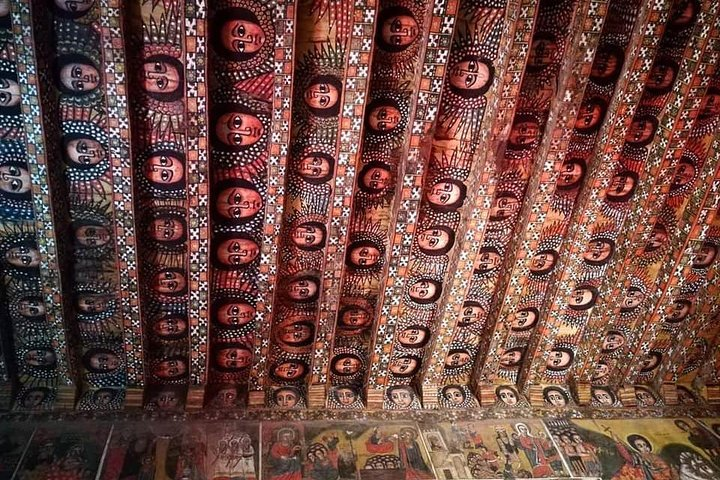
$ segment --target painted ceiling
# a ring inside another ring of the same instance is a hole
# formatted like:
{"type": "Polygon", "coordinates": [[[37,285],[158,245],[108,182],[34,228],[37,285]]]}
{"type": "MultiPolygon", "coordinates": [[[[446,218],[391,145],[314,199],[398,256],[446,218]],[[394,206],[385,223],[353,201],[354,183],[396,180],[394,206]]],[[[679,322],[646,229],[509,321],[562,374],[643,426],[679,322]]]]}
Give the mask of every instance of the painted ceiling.
{"type": "Polygon", "coordinates": [[[462,408],[503,404],[629,406],[655,396],[672,405],[694,393],[720,402],[719,295],[720,111],[720,3],[709,0],[340,0],[0,0],[0,312],[2,404],[15,409],[71,408],[97,410],[143,407],[152,410],[249,407],[359,409],[462,408]]]}

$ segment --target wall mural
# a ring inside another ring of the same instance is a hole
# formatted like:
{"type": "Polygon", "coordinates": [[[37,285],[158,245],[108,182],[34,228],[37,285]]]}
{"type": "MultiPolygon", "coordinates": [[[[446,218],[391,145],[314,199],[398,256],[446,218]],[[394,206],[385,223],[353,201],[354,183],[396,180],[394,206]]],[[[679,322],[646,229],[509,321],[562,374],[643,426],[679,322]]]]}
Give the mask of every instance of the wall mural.
{"type": "MultiPolygon", "coordinates": [[[[720,241],[718,138],[720,7],[710,1],[522,0],[360,0],[219,0],[0,1],[0,407],[20,410],[144,408],[152,412],[257,407],[276,409],[444,409],[596,406],[659,408],[670,405],[720,401],[717,258],[720,241]]],[[[287,424],[279,449],[302,445],[302,466],[313,479],[331,452],[363,448],[347,471],[398,461],[424,478],[428,458],[404,459],[420,431],[342,433],[341,426],[328,426],[328,435],[287,424]]],[[[474,469],[492,477],[506,468],[543,477],[563,469],[534,457],[494,463],[492,449],[472,445],[451,469],[474,469]]],[[[539,425],[516,433],[526,444],[541,445],[539,425]]],[[[223,439],[187,432],[188,441],[220,445],[223,439]]],[[[440,452],[456,433],[440,431],[434,436],[440,452]]],[[[231,462],[218,448],[201,462],[231,462]]],[[[257,476],[259,463],[242,466],[257,476]]]]}

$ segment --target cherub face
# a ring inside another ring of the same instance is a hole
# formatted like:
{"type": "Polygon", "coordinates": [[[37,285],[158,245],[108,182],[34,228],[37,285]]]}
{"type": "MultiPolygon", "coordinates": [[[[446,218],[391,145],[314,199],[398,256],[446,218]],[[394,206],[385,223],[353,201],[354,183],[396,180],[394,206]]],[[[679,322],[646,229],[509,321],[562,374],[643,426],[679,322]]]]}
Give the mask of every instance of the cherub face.
{"type": "Polygon", "coordinates": [[[217,321],[222,325],[232,327],[246,325],[254,318],[256,311],[254,307],[248,303],[238,302],[232,302],[230,303],[224,303],[217,309],[216,314],[217,321]]]}
{"type": "Polygon", "coordinates": [[[236,186],[232,186],[220,191],[215,202],[217,212],[223,217],[229,219],[242,219],[251,217],[258,213],[263,207],[263,200],[258,191],[254,189],[236,186]]]}
{"type": "Polygon", "coordinates": [[[89,138],[79,138],[70,140],[66,144],[66,154],[69,161],[73,164],[83,166],[96,165],[106,157],[106,151],[99,141],[89,138]]]}
{"type": "Polygon", "coordinates": [[[29,192],[31,187],[29,171],[27,169],[13,165],[0,166],[0,191],[15,194],[24,194],[29,192]]]}
{"type": "Polygon", "coordinates": [[[231,19],[223,23],[221,27],[220,37],[223,46],[226,50],[237,53],[243,53],[250,54],[258,52],[262,47],[266,40],[265,34],[259,25],[251,21],[238,19],[231,19]]]}
{"type": "MultiPolygon", "coordinates": [[[[19,105],[21,100],[20,87],[16,80],[4,78],[0,78],[0,106],[7,107],[14,107],[19,105]]],[[[5,15],[0,15],[1,17],[5,15]]]]}
{"type": "Polygon", "coordinates": [[[217,246],[217,251],[216,255],[219,262],[227,266],[239,266],[249,264],[257,258],[260,249],[257,243],[250,239],[239,237],[235,238],[233,237],[220,242],[217,246]]]}
{"type": "Polygon", "coordinates": [[[336,86],[331,83],[325,82],[312,83],[307,87],[303,95],[303,99],[308,106],[315,109],[322,110],[331,109],[336,106],[340,99],[340,93],[336,86]]]}
{"type": "Polygon", "coordinates": [[[143,173],[147,179],[154,183],[164,185],[176,183],[184,179],[185,167],[181,159],[169,154],[150,156],[145,163],[143,169],[143,173]]]}
{"type": "Polygon", "coordinates": [[[249,146],[256,143],[262,138],[265,129],[260,119],[253,115],[247,113],[237,112],[228,112],[220,116],[217,120],[215,126],[215,132],[218,139],[223,143],[231,147],[244,146],[249,146]]]}
{"type": "Polygon", "coordinates": [[[39,250],[36,248],[23,245],[10,248],[5,252],[5,259],[9,265],[19,268],[35,268],[39,267],[41,258],[39,250]]]}
{"type": "Polygon", "coordinates": [[[249,349],[236,347],[219,348],[215,354],[215,364],[221,368],[238,370],[249,366],[252,360],[252,353],[249,349]]]}
{"type": "Polygon", "coordinates": [[[59,77],[61,83],[64,88],[70,91],[79,92],[91,91],[97,88],[100,82],[100,73],[93,65],[76,62],[71,62],[64,65],[60,68],[59,77]]]}
{"type": "Polygon", "coordinates": [[[378,105],[370,110],[368,117],[368,123],[371,129],[377,131],[389,131],[395,129],[399,124],[402,118],[399,110],[395,107],[391,105],[378,105]]]}
{"type": "Polygon", "coordinates": [[[450,68],[450,72],[449,81],[451,85],[460,90],[479,90],[486,86],[490,78],[490,70],[487,64],[476,59],[466,59],[458,62],[450,68]]]}
{"type": "Polygon", "coordinates": [[[142,83],[143,87],[147,92],[160,94],[167,93],[173,93],[182,87],[180,83],[181,75],[176,66],[172,63],[160,60],[151,60],[143,63],[142,70],[142,83]]]}
{"type": "Polygon", "coordinates": [[[383,40],[386,44],[401,47],[407,47],[419,36],[419,28],[417,22],[412,16],[406,15],[396,15],[388,18],[384,21],[381,27],[381,35],[383,40]]]}

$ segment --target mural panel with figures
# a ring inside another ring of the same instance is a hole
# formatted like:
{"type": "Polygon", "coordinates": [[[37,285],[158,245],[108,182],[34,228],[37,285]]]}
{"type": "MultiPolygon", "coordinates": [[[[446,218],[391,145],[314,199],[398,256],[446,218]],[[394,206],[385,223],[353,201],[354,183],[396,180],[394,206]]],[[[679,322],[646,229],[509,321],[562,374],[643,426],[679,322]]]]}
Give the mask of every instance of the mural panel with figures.
{"type": "Polygon", "coordinates": [[[428,448],[438,478],[449,480],[528,478],[552,478],[569,476],[563,464],[563,460],[554,445],[542,422],[535,420],[520,420],[516,421],[484,421],[430,424],[421,424],[422,435],[428,448]]]}
{"type": "Polygon", "coordinates": [[[632,421],[614,420],[549,420],[545,422],[556,443],[567,460],[573,475],[620,479],[656,480],[660,479],[707,480],[718,478],[720,468],[717,463],[718,438],[691,419],[636,419],[632,421]]]}

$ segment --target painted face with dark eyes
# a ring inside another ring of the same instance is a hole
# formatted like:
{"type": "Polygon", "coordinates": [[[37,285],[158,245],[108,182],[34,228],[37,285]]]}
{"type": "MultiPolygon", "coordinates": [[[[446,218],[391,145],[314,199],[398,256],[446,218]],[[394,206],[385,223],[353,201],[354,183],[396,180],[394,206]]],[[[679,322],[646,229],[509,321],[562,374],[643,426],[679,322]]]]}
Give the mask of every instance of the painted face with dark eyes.
{"type": "Polygon", "coordinates": [[[160,337],[175,336],[186,332],[188,325],[185,319],[178,317],[163,317],[155,322],[152,327],[154,333],[160,337]]]}
{"type": "Polygon", "coordinates": [[[412,16],[406,15],[396,15],[388,18],[383,23],[381,33],[382,38],[386,44],[399,47],[407,47],[419,36],[419,30],[417,22],[412,16]]]}
{"type": "Polygon", "coordinates": [[[88,247],[97,247],[105,245],[109,242],[111,238],[109,229],[103,226],[97,225],[82,225],[75,230],[74,235],[76,242],[80,245],[88,247]]]}
{"type": "Polygon", "coordinates": [[[432,204],[440,206],[451,205],[457,202],[460,198],[462,194],[460,187],[454,183],[448,182],[438,182],[430,189],[427,195],[428,201],[432,204]]]}
{"type": "Polygon", "coordinates": [[[236,266],[245,265],[252,262],[259,255],[259,246],[253,240],[244,238],[230,238],[220,243],[217,247],[217,258],[219,262],[227,266],[236,266]]]}
{"type": "Polygon", "coordinates": [[[39,250],[35,248],[26,246],[16,246],[18,247],[13,247],[7,250],[5,254],[5,258],[9,265],[20,268],[35,268],[39,267],[41,258],[39,250]]]}
{"type": "Polygon", "coordinates": [[[282,379],[289,380],[294,380],[299,378],[305,375],[307,370],[303,364],[291,361],[289,361],[278,364],[273,370],[276,376],[282,379]]]}
{"type": "Polygon", "coordinates": [[[331,170],[331,165],[329,159],[323,156],[315,156],[311,155],[301,159],[298,163],[296,169],[297,172],[300,177],[314,179],[323,178],[327,177],[331,170]]]}
{"type": "Polygon", "coordinates": [[[603,263],[610,259],[613,249],[612,245],[607,240],[601,239],[597,239],[589,242],[585,252],[583,254],[583,259],[590,262],[594,262],[603,263]]]}
{"type": "Polygon", "coordinates": [[[641,117],[633,119],[633,120],[626,134],[626,142],[632,145],[641,145],[649,141],[654,136],[656,129],[656,125],[652,122],[645,118],[641,117]]]}
{"type": "Polygon", "coordinates": [[[303,95],[303,99],[308,106],[314,109],[324,110],[334,108],[340,99],[340,93],[337,87],[330,83],[320,82],[318,83],[313,83],[307,87],[303,95]]]}
{"type": "Polygon", "coordinates": [[[187,372],[187,365],[184,360],[176,359],[167,359],[169,360],[164,360],[155,365],[153,372],[157,377],[164,379],[170,379],[182,376],[187,372]]]}
{"type": "Polygon", "coordinates": [[[0,191],[16,194],[24,194],[29,192],[31,187],[29,171],[25,168],[13,165],[0,166],[0,191]]]}
{"type": "Polygon", "coordinates": [[[460,90],[465,90],[469,91],[482,89],[490,79],[490,70],[487,64],[477,59],[467,59],[459,62],[451,67],[449,80],[450,84],[460,90]]]}
{"type": "Polygon", "coordinates": [[[163,294],[175,294],[184,291],[187,285],[187,282],[184,275],[179,272],[165,270],[157,273],[153,279],[153,289],[157,292],[163,294]]]}
{"type": "Polygon", "coordinates": [[[538,320],[538,316],[533,309],[525,308],[527,309],[521,309],[514,313],[510,322],[511,328],[513,330],[525,330],[533,327],[538,320]]]}
{"type": "Polygon", "coordinates": [[[429,251],[434,251],[444,249],[448,244],[450,240],[450,237],[447,231],[439,229],[428,228],[417,235],[417,239],[419,247],[429,251]]]}
{"type": "Polygon", "coordinates": [[[219,192],[215,205],[218,212],[222,217],[229,219],[241,219],[251,217],[258,213],[263,206],[262,198],[257,190],[241,187],[229,187],[219,192]]]}
{"type": "Polygon", "coordinates": [[[299,279],[289,283],[287,290],[288,296],[293,300],[299,301],[306,300],[314,296],[318,291],[318,284],[314,281],[306,279],[299,279]]]}
{"type": "Polygon", "coordinates": [[[401,120],[401,113],[397,108],[391,105],[380,105],[375,107],[369,112],[368,123],[371,129],[380,132],[393,130],[397,127],[401,120]]]}
{"type": "Polygon", "coordinates": [[[432,282],[425,280],[420,280],[416,282],[409,288],[408,293],[411,298],[418,300],[423,300],[431,298],[437,293],[437,286],[432,282]]]}
{"type": "Polygon", "coordinates": [[[262,47],[266,40],[266,36],[261,27],[257,24],[248,20],[234,19],[222,23],[220,36],[222,40],[222,44],[227,50],[232,52],[249,54],[258,52],[262,47]]]}
{"type": "Polygon", "coordinates": [[[252,321],[256,312],[255,308],[251,304],[238,302],[236,303],[226,303],[217,308],[216,315],[217,321],[222,325],[233,327],[245,325],[252,321]]]}
{"type": "Polygon", "coordinates": [[[391,175],[390,171],[384,168],[377,167],[373,167],[366,170],[361,178],[362,185],[373,191],[379,191],[383,190],[391,185],[391,175]]]}
{"type": "Polygon", "coordinates": [[[66,152],[68,160],[73,164],[82,166],[95,165],[99,163],[105,158],[106,152],[101,143],[93,139],[87,138],[69,140],[66,145],[66,152]]]}
{"type": "Polygon", "coordinates": [[[568,188],[579,184],[584,174],[583,167],[578,161],[567,161],[563,163],[561,172],[557,180],[557,186],[568,188]]]}
{"type": "Polygon", "coordinates": [[[160,61],[152,61],[143,63],[143,74],[142,81],[144,89],[148,92],[153,93],[171,93],[176,91],[181,88],[180,81],[181,75],[176,66],[168,62],[160,61]]]}
{"type": "Polygon", "coordinates": [[[100,352],[92,355],[89,359],[89,366],[95,369],[106,372],[112,371],[117,369],[120,365],[120,360],[118,356],[113,353],[105,352],[100,352]]]}
{"type": "Polygon", "coordinates": [[[502,221],[508,219],[520,209],[520,202],[514,196],[508,195],[500,195],[494,199],[490,209],[489,216],[490,221],[502,221]]]}
{"type": "Polygon", "coordinates": [[[308,222],[299,225],[293,228],[291,234],[291,239],[295,245],[301,248],[306,248],[317,247],[325,243],[325,238],[324,231],[317,225],[308,222]]]}
{"type": "Polygon", "coordinates": [[[178,219],[170,217],[153,219],[148,228],[148,235],[154,240],[160,242],[173,242],[182,238],[185,232],[185,228],[182,222],[178,219]]]}
{"type": "Polygon", "coordinates": [[[90,314],[103,312],[109,307],[109,299],[102,295],[84,294],[79,296],[78,296],[76,304],[79,311],[81,312],[90,314]]]}
{"type": "Polygon", "coordinates": [[[179,158],[169,155],[150,156],[145,163],[143,171],[146,178],[152,182],[158,184],[172,184],[181,181],[184,177],[185,170],[183,163],[179,158]]]}
{"type": "Polygon", "coordinates": [[[382,257],[378,248],[371,246],[358,246],[358,247],[351,249],[349,253],[350,264],[361,267],[368,267],[377,265],[382,257]]]}
{"type": "Polygon", "coordinates": [[[581,130],[592,130],[599,125],[604,116],[604,105],[591,99],[591,100],[585,103],[580,107],[580,111],[575,123],[575,128],[581,130]]]}
{"type": "Polygon", "coordinates": [[[27,365],[36,366],[48,366],[53,365],[56,361],[56,357],[55,353],[51,350],[47,349],[33,349],[26,352],[24,356],[24,361],[27,365]]]}
{"type": "Polygon", "coordinates": [[[84,92],[91,91],[97,88],[100,82],[100,74],[96,67],[89,64],[75,62],[71,62],[64,65],[60,68],[59,77],[63,87],[68,91],[79,92],[84,92]]]}
{"type": "Polygon", "coordinates": [[[40,297],[29,297],[25,298],[18,303],[18,312],[24,317],[28,318],[32,318],[44,315],[46,311],[44,303],[40,297]]]}
{"type": "Polygon", "coordinates": [[[358,307],[354,307],[343,311],[339,322],[349,328],[360,328],[368,326],[371,321],[370,313],[363,309],[358,307]]]}
{"type": "Polygon", "coordinates": [[[628,174],[620,173],[613,177],[606,191],[606,198],[610,201],[621,201],[626,198],[633,191],[636,182],[634,177],[628,174]]]}
{"type": "Polygon", "coordinates": [[[56,7],[61,10],[68,12],[73,12],[78,13],[87,12],[93,5],[95,0],[54,0],[56,7]]]}
{"type": "Polygon", "coordinates": [[[217,119],[215,127],[215,132],[218,139],[223,143],[231,147],[248,146],[255,144],[261,139],[264,133],[264,127],[260,119],[253,115],[239,112],[229,112],[222,115],[217,119]]]}
{"type": "Polygon", "coordinates": [[[313,330],[310,325],[302,323],[297,323],[280,328],[278,337],[281,341],[291,345],[296,344],[301,344],[309,340],[313,334],[313,330]]]}
{"type": "Polygon", "coordinates": [[[252,352],[245,348],[234,347],[236,348],[222,348],[217,350],[215,356],[215,362],[219,367],[229,369],[241,369],[249,366],[252,360],[252,352]]]}
{"type": "Polygon", "coordinates": [[[18,82],[12,79],[0,78],[0,106],[7,107],[11,107],[19,105],[21,100],[20,89],[18,82]]]}

